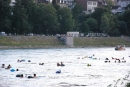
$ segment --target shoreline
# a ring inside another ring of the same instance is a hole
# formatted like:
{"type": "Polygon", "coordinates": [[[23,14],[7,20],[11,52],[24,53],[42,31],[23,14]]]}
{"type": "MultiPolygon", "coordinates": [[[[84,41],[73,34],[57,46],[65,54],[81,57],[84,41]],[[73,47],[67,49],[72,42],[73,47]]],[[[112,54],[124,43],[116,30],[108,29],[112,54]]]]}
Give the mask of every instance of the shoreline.
{"type": "Polygon", "coordinates": [[[126,47],[130,47],[130,37],[74,37],[73,41],[73,45],[71,46],[66,45],[66,43],[54,36],[53,37],[51,36],[0,36],[0,49],[42,49],[59,48],[57,49],[62,48],[60,49],[65,48],[82,48],[99,47],[97,48],[102,47],[111,47],[115,48],[116,46],[124,44],[126,47]]]}
{"type": "Polygon", "coordinates": [[[72,47],[64,45],[65,46],[0,46],[0,50],[5,49],[57,49],[70,48],[101,48],[104,47],[102,48],[109,47],[113,47],[114,49],[114,46],[89,46],[91,45],[87,46],[74,46],[72,47]]]}

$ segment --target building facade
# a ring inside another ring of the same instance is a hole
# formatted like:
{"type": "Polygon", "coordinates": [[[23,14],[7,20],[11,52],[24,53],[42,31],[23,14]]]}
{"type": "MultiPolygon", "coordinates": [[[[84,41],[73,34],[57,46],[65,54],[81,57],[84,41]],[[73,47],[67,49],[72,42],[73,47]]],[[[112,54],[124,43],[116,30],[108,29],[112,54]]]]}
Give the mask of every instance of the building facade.
{"type": "Polygon", "coordinates": [[[10,5],[10,6],[14,6],[15,4],[15,0],[11,0],[10,5]]]}
{"type": "Polygon", "coordinates": [[[98,1],[96,0],[88,0],[87,3],[87,11],[91,12],[95,11],[94,10],[98,5],[98,1]]]}
{"type": "Polygon", "coordinates": [[[110,7],[112,8],[111,12],[114,14],[120,14],[124,12],[124,9],[120,6],[114,6],[110,7]]]}
{"type": "Polygon", "coordinates": [[[100,2],[103,0],[76,0],[76,4],[77,3],[82,6],[83,10],[84,13],[89,14],[93,12],[96,7],[98,7],[98,5],[99,1],[101,5],[103,2],[100,2]]]}
{"type": "Polygon", "coordinates": [[[35,3],[51,3],[53,1],[51,0],[34,0],[35,3]]]}
{"type": "Polygon", "coordinates": [[[118,5],[124,8],[128,6],[130,4],[130,0],[117,0],[117,5],[118,5]]]}
{"type": "Polygon", "coordinates": [[[79,36],[79,32],[67,32],[67,36],[70,37],[78,37],[79,36]]]}

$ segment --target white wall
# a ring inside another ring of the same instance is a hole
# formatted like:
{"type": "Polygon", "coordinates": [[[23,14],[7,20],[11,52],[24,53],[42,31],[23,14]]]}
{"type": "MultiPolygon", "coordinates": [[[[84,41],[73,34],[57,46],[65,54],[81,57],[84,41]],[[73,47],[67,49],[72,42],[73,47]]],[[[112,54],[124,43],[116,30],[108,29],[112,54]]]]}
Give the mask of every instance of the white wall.
{"type": "Polygon", "coordinates": [[[88,1],[87,4],[87,10],[91,10],[93,13],[94,10],[97,6],[97,1],[88,1]]]}
{"type": "Polygon", "coordinates": [[[67,32],[67,36],[74,37],[78,37],[79,36],[79,32],[67,32]]]}
{"type": "Polygon", "coordinates": [[[73,37],[66,37],[66,45],[72,47],[74,46],[73,37]]]}

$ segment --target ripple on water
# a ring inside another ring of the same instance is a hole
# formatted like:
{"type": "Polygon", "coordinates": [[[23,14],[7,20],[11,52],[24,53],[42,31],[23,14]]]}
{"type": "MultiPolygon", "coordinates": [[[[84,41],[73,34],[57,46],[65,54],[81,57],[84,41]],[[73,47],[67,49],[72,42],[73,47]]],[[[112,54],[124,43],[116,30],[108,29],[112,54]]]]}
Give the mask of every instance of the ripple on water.
{"type": "Polygon", "coordinates": [[[1,66],[4,62],[6,66],[10,63],[14,69],[19,69],[19,71],[17,72],[10,72],[10,70],[7,70],[0,68],[0,87],[50,87],[100,87],[105,87],[109,85],[110,84],[116,84],[113,82],[115,79],[115,83],[119,78],[121,82],[122,80],[121,78],[129,79],[125,78],[129,72],[130,62],[130,58],[127,56],[129,56],[130,48],[123,52],[115,51],[114,52],[114,48],[88,48],[90,49],[85,48],[79,49],[81,48],[75,49],[70,49],[72,48],[69,49],[31,49],[17,50],[19,49],[11,50],[0,50],[0,64],[1,66]],[[127,62],[125,63],[116,63],[111,60],[112,55],[114,57],[121,58],[124,56],[127,62]],[[33,75],[33,74],[37,74],[37,78],[29,79],[27,78],[26,74],[33,75]],[[95,58],[100,58],[100,60],[95,60],[88,58],[82,58],[95,54],[95,58]],[[57,67],[55,63],[60,62],[62,61],[65,65],[64,67],[57,67]],[[104,63],[104,61],[107,56],[111,61],[110,63],[104,63]],[[25,76],[22,78],[16,78],[16,74],[22,74],[25,76]],[[27,61],[18,63],[17,60],[20,59],[24,59],[27,61]],[[55,71],[60,69],[61,70],[61,74],[56,74],[55,71]],[[40,67],[39,63],[42,63],[43,61],[44,65],[40,67]],[[87,64],[91,64],[91,66],[87,66],[87,64]],[[28,60],[32,60],[29,63],[28,60]],[[76,58],[80,57],[80,59],[76,58]]]}

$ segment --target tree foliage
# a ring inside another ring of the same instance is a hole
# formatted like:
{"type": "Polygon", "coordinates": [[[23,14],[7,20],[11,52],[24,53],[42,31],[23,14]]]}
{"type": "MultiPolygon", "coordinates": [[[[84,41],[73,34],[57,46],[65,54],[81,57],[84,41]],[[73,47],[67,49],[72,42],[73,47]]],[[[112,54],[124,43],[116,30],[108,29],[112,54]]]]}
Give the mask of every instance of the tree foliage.
{"type": "Polygon", "coordinates": [[[113,16],[113,14],[110,18],[110,23],[109,21],[110,25],[110,30],[109,35],[115,36],[119,36],[120,34],[119,29],[120,23],[116,16],[113,16]]]}
{"type": "Polygon", "coordinates": [[[90,30],[94,32],[98,32],[98,25],[97,20],[95,20],[95,19],[91,17],[86,20],[86,21],[89,26],[90,30]]]}
{"type": "Polygon", "coordinates": [[[10,4],[10,0],[0,0],[0,32],[3,32],[1,31],[8,33],[10,32],[11,26],[11,8],[9,4],[10,4]]]}
{"type": "Polygon", "coordinates": [[[111,36],[118,36],[123,34],[124,35],[130,35],[129,33],[130,31],[130,10],[128,9],[122,14],[124,15],[112,15],[110,11],[110,7],[113,3],[112,4],[111,0],[107,0],[108,4],[109,5],[95,8],[95,11],[91,14],[84,14],[82,11],[82,6],[81,6],[74,2],[73,4],[74,8],[72,9],[71,9],[67,7],[59,7],[56,0],[53,0],[52,3],[53,4],[34,3],[34,0],[16,0],[16,2],[14,6],[12,7],[8,4],[10,4],[10,0],[0,0],[0,13],[1,11],[0,18],[0,32],[4,31],[5,32],[8,34],[10,33],[15,34],[25,35],[30,33],[39,34],[54,35],[58,33],[62,34],[66,34],[66,32],[71,31],[78,31],[81,33],[87,34],[88,32],[101,33],[105,33],[110,35],[111,36]]]}
{"type": "Polygon", "coordinates": [[[82,21],[80,28],[80,32],[84,32],[86,35],[90,30],[89,26],[87,22],[88,21],[84,21],[83,23],[82,21]]]}
{"type": "Polygon", "coordinates": [[[68,31],[73,31],[74,25],[74,19],[72,17],[72,13],[70,9],[65,7],[64,8],[60,8],[58,11],[59,18],[60,24],[60,33],[66,33],[68,31]]]}
{"type": "Polygon", "coordinates": [[[57,0],[52,0],[52,4],[57,11],[60,7],[57,3],[57,0]]]}
{"type": "MultiPolygon", "coordinates": [[[[130,32],[130,10],[129,10],[125,11],[125,13],[123,15],[123,19],[126,23],[128,28],[129,33],[130,32]]],[[[130,35],[130,34],[129,34],[129,35],[130,35]]]]}
{"type": "Polygon", "coordinates": [[[72,10],[72,14],[75,21],[75,30],[79,30],[79,22],[78,18],[79,16],[82,12],[82,6],[78,4],[76,4],[74,8],[72,10]]]}
{"type": "Polygon", "coordinates": [[[122,35],[129,35],[128,27],[127,26],[126,22],[122,21],[120,21],[120,25],[119,30],[120,31],[122,35]]]}
{"type": "Polygon", "coordinates": [[[109,10],[107,8],[101,7],[97,7],[99,8],[95,8],[94,14],[93,12],[91,16],[97,20],[98,22],[99,25],[101,21],[101,17],[102,17],[104,13],[109,13],[109,10]]]}
{"type": "Polygon", "coordinates": [[[102,33],[104,33],[108,34],[110,30],[110,22],[109,24],[110,21],[108,16],[106,15],[108,14],[103,14],[103,16],[101,18],[101,22],[100,29],[102,33]]]}
{"type": "Polygon", "coordinates": [[[22,4],[21,0],[16,0],[16,3],[13,10],[13,25],[14,33],[19,34],[27,34],[28,32],[29,27],[28,20],[27,11],[22,4]]]}

